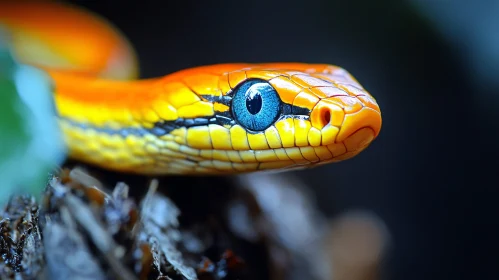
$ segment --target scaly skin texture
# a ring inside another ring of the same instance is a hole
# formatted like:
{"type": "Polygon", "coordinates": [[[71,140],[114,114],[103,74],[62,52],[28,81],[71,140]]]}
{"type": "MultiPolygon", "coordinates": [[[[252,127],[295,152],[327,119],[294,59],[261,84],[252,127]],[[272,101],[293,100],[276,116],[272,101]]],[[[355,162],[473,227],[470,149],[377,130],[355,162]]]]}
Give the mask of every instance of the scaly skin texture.
{"type": "MultiPolygon", "coordinates": [[[[117,80],[117,78],[132,77],[136,71],[132,54],[124,54],[122,50],[130,48],[112,27],[101,28],[98,35],[93,36],[93,41],[108,40],[100,47],[112,54],[112,49],[121,51],[121,57],[129,60],[127,69],[119,66],[119,71],[112,71],[101,63],[99,55],[89,56],[82,71],[77,71],[78,61],[69,59],[76,55],[52,37],[45,35],[55,33],[55,27],[38,28],[36,17],[28,13],[12,12],[20,6],[12,4],[8,13],[9,6],[0,7],[0,22],[9,15],[8,27],[13,27],[18,37],[23,33],[37,34],[37,45],[58,46],[57,54],[73,63],[69,72],[65,67],[51,67],[48,62],[29,54],[36,53],[36,48],[24,47],[24,55],[18,55],[23,61],[45,68],[55,81],[55,99],[59,121],[72,158],[113,170],[144,174],[226,174],[259,171],[277,171],[309,167],[345,160],[359,154],[378,136],[381,126],[381,113],[376,101],[349,73],[340,67],[320,64],[284,63],[248,64],[224,64],[198,67],[180,71],[163,77],[145,80],[117,80]],[[244,81],[258,79],[268,82],[279,95],[281,112],[272,124],[262,131],[250,131],[235,117],[231,107],[234,93],[244,81]]],[[[76,13],[81,17],[77,25],[89,29],[105,22],[90,14],[54,3],[45,3],[36,5],[58,6],[57,12],[76,13]]],[[[68,14],[64,27],[60,26],[58,32],[72,32],[71,18],[68,14]]],[[[35,7],[46,12],[50,17],[50,9],[35,7]]]]}

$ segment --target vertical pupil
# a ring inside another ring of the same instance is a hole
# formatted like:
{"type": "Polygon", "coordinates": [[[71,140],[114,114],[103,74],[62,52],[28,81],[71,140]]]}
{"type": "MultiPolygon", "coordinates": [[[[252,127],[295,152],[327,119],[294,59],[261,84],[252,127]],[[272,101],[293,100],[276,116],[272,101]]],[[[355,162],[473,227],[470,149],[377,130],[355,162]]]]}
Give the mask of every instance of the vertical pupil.
{"type": "Polygon", "coordinates": [[[261,109],[262,105],[262,98],[260,94],[258,93],[256,94],[251,94],[246,97],[246,106],[248,111],[253,115],[257,114],[261,109]]]}

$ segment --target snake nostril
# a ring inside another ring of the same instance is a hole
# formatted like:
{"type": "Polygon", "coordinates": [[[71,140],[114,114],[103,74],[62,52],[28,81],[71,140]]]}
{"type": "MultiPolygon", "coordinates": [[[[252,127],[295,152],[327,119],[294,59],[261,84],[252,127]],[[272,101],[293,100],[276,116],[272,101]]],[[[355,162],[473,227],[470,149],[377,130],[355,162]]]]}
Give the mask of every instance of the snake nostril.
{"type": "Polygon", "coordinates": [[[344,117],[344,113],[341,107],[340,107],[332,100],[324,99],[319,102],[316,105],[312,110],[310,115],[312,123],[312,126],[320,130],[324,128],[329,125],[338,127],[341,126],[342,121],[344,117]]]}
{"type": "Polygon", "coordinates": [[[322,117],[321,118],[321,127],[324,127],[330,123],[331,123],[331,112],[328,108],[324,108],[321,113],[322,117]]]}
{"type": "Polygon", "coordinates": [[[323,116],[322,118],[323,126],[325,126],[331,122],[331,114],[330,110],[326,109],[327,110],[324,110],[322,114],[323,116]]]}

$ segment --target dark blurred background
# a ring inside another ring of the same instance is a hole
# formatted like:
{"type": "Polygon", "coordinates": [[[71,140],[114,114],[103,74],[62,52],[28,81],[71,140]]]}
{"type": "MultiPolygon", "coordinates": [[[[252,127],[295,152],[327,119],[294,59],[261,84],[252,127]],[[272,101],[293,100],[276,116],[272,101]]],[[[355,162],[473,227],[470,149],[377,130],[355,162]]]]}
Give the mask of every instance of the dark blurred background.
{"type": "Polygon", "coordinates": [[[334,64],[346,68],[375,96],[382,109],[383,127],[379,137],[364,153],[346,162],[295,173],[307,183],[316,196],[320,208],[329,218],[349,209],[365,209],[373,212],[385,222],[392,239],[392,246],[387,264],[387,279],[499,279],[499,221],[497,165],[499,81],[499,1],[371,1],[297,0],[275,1],[225,1],[72,1],[104,16],[121,29],[135,46],[140,58],[142,77],[159,76],[193,66],[229,62],[301,62],[334,64]]]}

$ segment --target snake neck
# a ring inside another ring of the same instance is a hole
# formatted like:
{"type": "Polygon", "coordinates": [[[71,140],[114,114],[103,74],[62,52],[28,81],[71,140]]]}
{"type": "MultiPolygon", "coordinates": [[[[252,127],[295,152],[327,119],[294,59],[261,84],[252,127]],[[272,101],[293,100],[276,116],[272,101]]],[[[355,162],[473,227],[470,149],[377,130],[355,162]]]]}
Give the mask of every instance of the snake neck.
{"type": "Polygon", "coordinates": [[[157,97],[158,79],[134,80],[130,81],[110,80],[88,75],[77,74],[65,71],[48,70],[49,75],[53,80],[53,85],[54,99],[57,111],[57,116],[62,119],[70,120],[73,122],[99,127],[110,127],[143,126],[142,119],[145,119],[144,112],[157,97]]]}

